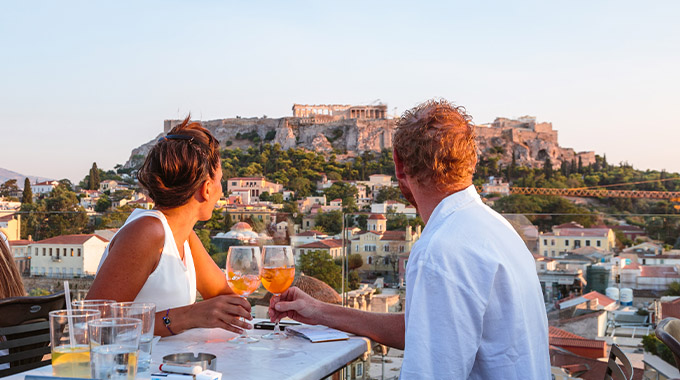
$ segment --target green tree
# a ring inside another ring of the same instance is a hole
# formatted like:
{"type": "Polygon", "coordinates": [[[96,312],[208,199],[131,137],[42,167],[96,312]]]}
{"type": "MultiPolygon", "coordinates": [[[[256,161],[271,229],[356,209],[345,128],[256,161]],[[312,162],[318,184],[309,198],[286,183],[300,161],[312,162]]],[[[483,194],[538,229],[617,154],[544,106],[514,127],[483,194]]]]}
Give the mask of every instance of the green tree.
{"type": "Polygon", "coordinates": [[[30,181],[27,177],[24,182],[24,187],[22,197],[22,204],[32,204],[33,202],[33,195],[31,187],[30,181]]]}
{"type": "Polygon", "coordinates": [[[112,204],[112,202],[110,198],[106,194],[102,194],[102,196],[98,199],[96,204],[95,207],[95,211],[98,212],[105,212],[111,208],[112,204]]]}
{"type": "Polygon", "coordinates": [[[84,209],[79,205],[79,201],[75,193],[67,189],[65,185],[61,184],[54,188],[48,197],[44,198],[41,202],[43,202],[47,213],[47,219],[46,224],[47,230],[46,237],[60,236],[61,235],[82,233],[83,229],[87,226],[88,218],[84,209]]]}
{"type": "Polygon", "coordinates": [[[353,271],[348,273],[348,285],[350,290],[354,290],[359,288],[360,284],[360,279],[358,273],[355,271],[353,271]]]}
{"type": "Polygon", "coordinates": [[[403,197],[402,193],[398,187],[382,187],[379,191],[376,197],[376,203],[383,203],[388,200],[397,201],[406,204],[408,203],[403,197]]]}
{"type": "Polygon", "coordinates": [[[342,279],[341,278],[341,267],[335,264],[329,253],[319,250],[313,250],[300,255],[300,264],[298,267],[300,271],[306,275],[319,279],[338,291],[340,291],[342,279]]]}
{"type": "Polygon", "coordinates": [[[210,236],[210,230],[206,229],[195,229],[197,235],[199,239],[209,254],[213,254],[217,252],[217,248],[212,244],[210,236]]]}
{"type": "Polygon", "coordinates": [[[96,162],[94,162],[91,169],[90,170],[89,174],[88,189],[91,190],[97,190],[101,181],[98,168],[96,162]]]}
{"type": "Polygon", "coordinates": [[[124,223],[134,209],[139,207],[135,207],[129,204],[127,204],[107,213],[101,218],[99,228],[120,228],[124,223]]]}
{"type": "Polygon", "coordinates": [[[323,230],[329,234],[334,235],[340,233],[342,230],[342,212],[338,210],[334,211],[326,212],[320,212],[316,215],[315,220],[316,226],[323,228],[323,230]]]}
{"type": "Polygon", "coordinates": [[[3,197],[8,197],[13,193],[15,193],[19,191],[17,184],[17,180],[15,179],[10,179],[0,185],[0,196],[3,197]]]}
{"type": "Polygon", "coordinates": [[[361,255],[359,254],[352,254],[348,256],[348,268],[351,272],[352,271],[359,268],[363,265],[363,259],[361,255]]]}
{"type": "Polygon", "coordinates": [[[348,183],[344,182],[334,182],[329,188],[324,191],[328,201],[338,199],[342,199],[343,201],[347,198],[353,198],[359,193],[356,187],[348,183]]]}

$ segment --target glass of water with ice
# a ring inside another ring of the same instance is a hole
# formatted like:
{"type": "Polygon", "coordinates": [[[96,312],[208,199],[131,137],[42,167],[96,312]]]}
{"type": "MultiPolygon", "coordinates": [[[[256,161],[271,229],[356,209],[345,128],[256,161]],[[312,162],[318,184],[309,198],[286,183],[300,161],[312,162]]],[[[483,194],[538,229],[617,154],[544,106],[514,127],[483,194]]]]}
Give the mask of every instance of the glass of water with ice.
{"type": "Polygon", "coordinates": [[[120,302],[111,305],[112,315],[117,318],[136,318],[142,320],[142,328],[140,342],[140,350],[138,364],[138,371],[143,372],[148,371],[151,363],[151,355],[152,343],[154,335],[154,326],[156,309],[155,304],[151,303],[135,302],[120,302]]]}
{"type": "Polygon", "coordinates": [[[90,350],[90,362],[92,378],[106,380],[134,380],[137,372],[138,359],[142,321],[136,318],[107,318],[92,321],[88,323],[90,350]]]}

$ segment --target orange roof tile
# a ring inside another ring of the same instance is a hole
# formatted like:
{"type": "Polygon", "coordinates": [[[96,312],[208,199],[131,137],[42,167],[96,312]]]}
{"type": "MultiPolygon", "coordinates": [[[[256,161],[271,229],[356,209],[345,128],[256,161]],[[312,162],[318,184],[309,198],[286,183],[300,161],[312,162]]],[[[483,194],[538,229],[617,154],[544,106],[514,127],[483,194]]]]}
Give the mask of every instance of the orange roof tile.
{"type": "Polygon", "coordinates": [[[597,299],[599,304],[605,306],[605,307],[611,304],[616,302],[616,301],[596,291],[592,291],[588,293],[581,296],[589,300],[597,299]]]}
{"type": "Polygon", "coordinates": [[[319,241],[318,241],[302,245],[297,248],[315,248],[326,249],[342,247],[342,240],[340,239],[327,239],[319,241]]]}
{"type": "Polygon", "coordinates": [[[33,244],[68,244],[73,245],[82,244],[94,237],[104,242],[108,242],[108,240],[98,235],[92,234],[78,234],[74,235],[66,235],[58,236],[38,241],[33,244]]]}
{"type": "Polygon", "coordinates": [[[549,336],[551,339],[554,338],[562,338],[581,339],[585,339],[585,338],[562,329],[553,326],[549,326],[549,336]]]}
{"type": "Polygon", "coordinates": [[[674,266],[642,266],[640,276],[643,277],[668,278],[680,278],[680,274],[679,274],[674,266]]]}

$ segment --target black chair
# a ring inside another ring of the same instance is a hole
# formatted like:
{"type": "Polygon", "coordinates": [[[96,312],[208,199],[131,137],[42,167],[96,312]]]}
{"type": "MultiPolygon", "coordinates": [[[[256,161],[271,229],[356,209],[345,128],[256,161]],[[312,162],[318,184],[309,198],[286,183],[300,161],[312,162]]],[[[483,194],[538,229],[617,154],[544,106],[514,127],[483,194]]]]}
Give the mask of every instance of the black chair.
{"type": "Polygon", "coordinates": [[[629,359],[620,349],[617,344],[612,344],[609,357],[607,369],[605,375],[604,380],[631,380],[633,376],[633,369],[629,359]],[[621,362],[621,366],[618,365],[616,361],[617,359],[621,362]],[[626,376],[626,372],[628,373],[626,376]]]}
{"type": "Polygon", "coordinates": [[[10,368],[0,370],[0,377],[3,377],[51,364],[51,359],[44,360],[45,355],[50,353],[50,338],[49,311],[65,309],[65,297],[63,291],[52,295],[35,297],[16,297],[0,300],[0,338],[0,350],[9,350],[9,355],[0,356],[0,364],[9,363],[10,368]]]}
{"type": "Polygon", "coordinates": [[[680,343],[678,339],[680,339],[680,319],[669,317],[659,322],[655,330],[655,336],[659,339],[670,349],[673,354],[677,368],[680,369],[680,343]]]}

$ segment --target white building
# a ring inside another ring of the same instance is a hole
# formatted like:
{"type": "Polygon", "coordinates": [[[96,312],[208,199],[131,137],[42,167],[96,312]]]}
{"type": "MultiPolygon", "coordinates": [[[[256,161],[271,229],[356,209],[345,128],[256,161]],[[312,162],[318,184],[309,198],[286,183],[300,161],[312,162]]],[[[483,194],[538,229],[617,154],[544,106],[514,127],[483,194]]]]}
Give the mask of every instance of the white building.
{"type": "Polygon", "coordinates": [[[227,191],[232,193],[248,191],[251,197],[256,201],[259,201],[259,195],[265,192],[271,194],[283,192],[283,185],[268,181],[263,177],[236,177],[227,179],[227,191]]]}
{"type": "Polygon", "coordinates": [[[505,196],[510,195],[510,191],[508,183],[502,181],[502,178],[490,176],[488,182],[482,185],[482,194],[486,195],[489,194],[500,194],[501,196],[505,196]]]}
{"type": "Polygon", "coordinates": [[[34,184],[31,184],[31,189],[32,193],[36,195],[43,194],[47,194],[51,192],[55,187],[59,185],[59,181],[45,181],[43,182],[38,182],[34,184]]]}
{"type": "Polygon", "coordinates": [[[28,246],[31,253],[31,263],[30,274],[51,277],[70,277],[95,275],[102,256],[109,241],[100,236],[93,234],[81,234],[77,235],[63,235],[35,242],[28,246]]]}

